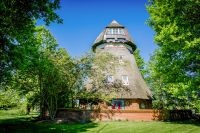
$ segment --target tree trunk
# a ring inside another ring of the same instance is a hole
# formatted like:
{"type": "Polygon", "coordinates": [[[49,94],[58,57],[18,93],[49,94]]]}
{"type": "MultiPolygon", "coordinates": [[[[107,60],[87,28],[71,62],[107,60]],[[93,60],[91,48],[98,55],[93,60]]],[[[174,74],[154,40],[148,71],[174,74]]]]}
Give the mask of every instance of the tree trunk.
{"type": "Polygon", "coordinates": [[[42,76],[40,72],[39,76],[38,81],[39,79],[39,84],[40,98],[40,118],[42,119],[46,119],[47,117],[47,108],[44,100],[45,96],[44,98],[45,94],[43,93],[45,93],[42,86],[42,76]]]}

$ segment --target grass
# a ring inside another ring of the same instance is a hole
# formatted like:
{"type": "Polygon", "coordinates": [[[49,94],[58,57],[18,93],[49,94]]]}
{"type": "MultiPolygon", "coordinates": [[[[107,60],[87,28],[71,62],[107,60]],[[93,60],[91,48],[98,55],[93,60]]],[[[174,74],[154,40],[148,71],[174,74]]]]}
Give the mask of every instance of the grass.
{"type": "Polygon", "coordinates": [[[84,124],[59,124],[48,122],[32,122],[33,118],[38,114],[24,115],[18,115],[11,111],[0,111],[0,133],[8,133],[6,132],[13,133],[41,133],[39,132],[45,133],[49,132],[56,133],[88,133],[147,133],[145,132],[152,133],[200,133],[200,123],[190,121],[174,122],[136,122],[126,121],[104,122],[96,122],[84,124]]]}

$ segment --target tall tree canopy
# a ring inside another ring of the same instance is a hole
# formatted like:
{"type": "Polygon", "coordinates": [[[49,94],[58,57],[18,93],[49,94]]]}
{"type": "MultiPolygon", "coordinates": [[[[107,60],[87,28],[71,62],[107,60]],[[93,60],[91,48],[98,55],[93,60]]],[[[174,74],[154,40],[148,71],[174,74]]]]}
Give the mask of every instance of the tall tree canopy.
{"type": "Polygon", "coordinates": [[[62,20],[55,12],[56,9],[59,9],[59,6],[60,0],[33,0],[29,1],[25,0],[1,0],[0,3],[0,15],[1,13],[0,20],[0,73],[0,78],[1,84],[8,79],[9,75],[13,72],[13,68],[15,68],[16,67],[14,61],[13,57],[18,55],[18,59],[23,58],[23,55],[16,54],[16,50],[13,50],[17,47],[23,47],[23,42],[24,44],[27,40],[29,38],[34,35],[33,34],[35,29],[35,20],[40,19],[41,19],[45,21],[47,25],[51,22],[58,22],[58,23],[62,22],[62,20]]]}
{"type": "MultiPolygon", "coordinates": [[[[83,85],[85,81],[85,77],[87,76],[87,72],[91,65],[91,58],[88,56],[78,59],[72,59],[64,48],[59,48],[56,40],[49,31],[42,26],[35,28],[34,38],[27,38],[27,42],[23,44],[23,47],[19,47],[15,48],[15,50],[23,54],[24,57],[18,61],[17,69],[15,69],[15,74],[13,74],[9,84],[3,88],[10,88],[17,91],[26,98],[28,102],[28,106],[35,106],[40,107],[40,114],[43,118],[45,113],[48,109],[49,113],[49,118],[54,119],[56,111],[58,107],[69,107],[73,106],[74,100],[75,100],[80,89],[83,85]]],[[[4,102],[0,102],[0,106],[5,107],[4,102]]],[[[0,97],[0,101],[1,100],[7,101],[4,97],[0,97]]],[[[8,106],[15,106],[13,103],[8,106]]],[[[17,60],[19,59],[15,58],[17,60]]]]}
{"type": "Polygon", "coordinates": [[[199,87],[200,79],[200,16],[199,12],[200,8],[200,0],[151,0],[147,8],[150,15],[148,22],[149,25],[155,30],[156,34],[154,39],[156,43],[159,47],[154,53],[153,57],[151,59],[149,67],[152,87],[155,91],[155,95],[158,101],[157,101],[160,108],[187,108],[191,107],[200,109],[200,85],[199,87]]]}

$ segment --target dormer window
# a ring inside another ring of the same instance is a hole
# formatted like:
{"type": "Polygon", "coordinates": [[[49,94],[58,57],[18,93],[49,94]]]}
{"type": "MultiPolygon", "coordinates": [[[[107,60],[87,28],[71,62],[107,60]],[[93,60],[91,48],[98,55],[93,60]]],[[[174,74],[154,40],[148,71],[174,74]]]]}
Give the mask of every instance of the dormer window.
{"type": "Polygon", "coordinates": [[[119,63],[121,64],[125,63],[123,62],[124,56],[125,55],[120,55],[119,58],[119,63]]]}
{"type": "Polygon", "coordinates": [[[122,84],[125,85],[129,85],[128,76],[126,75],[122,75],[122,84]]]}
{"type": "Polygon", "coordinates": [[[108,28],[106,34],[110,35],[108,34],[114,34],[115,36],[115,34],[119,35],[121,35],[119,34],[124,35],[124,30],[120,28],[108,28]]]}
{"type": "Polygon", "coordinates": [[[111,83],[114,82],[114,77],[112,75],[108,75],[107,78],[107,83],[111,83]]]}
{"type": "Polygon", "coordinates": [[[112,34],[112,29],[107,29],[107,34],[112,34]]]}

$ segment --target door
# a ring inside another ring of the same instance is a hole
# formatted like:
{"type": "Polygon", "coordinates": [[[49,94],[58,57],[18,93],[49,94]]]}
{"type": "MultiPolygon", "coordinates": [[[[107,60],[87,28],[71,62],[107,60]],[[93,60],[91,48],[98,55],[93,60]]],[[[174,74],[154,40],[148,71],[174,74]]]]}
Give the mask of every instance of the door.
{"type": "Polygon", "coordinates": [[[121,100],[116,99],[118,100],[112,100],[112,109],[118,109],[118,110],[126,108],[124,106],[124,100],[119,99],[121,100]]]}

